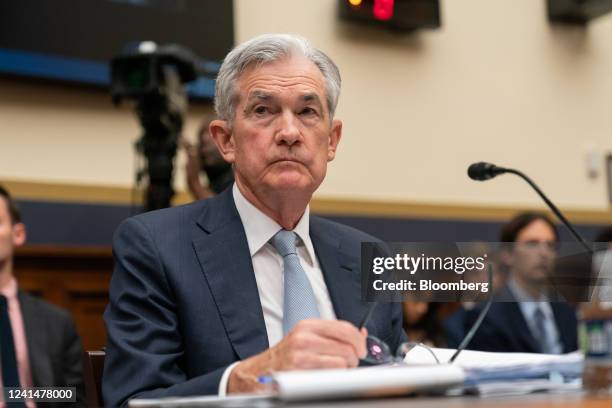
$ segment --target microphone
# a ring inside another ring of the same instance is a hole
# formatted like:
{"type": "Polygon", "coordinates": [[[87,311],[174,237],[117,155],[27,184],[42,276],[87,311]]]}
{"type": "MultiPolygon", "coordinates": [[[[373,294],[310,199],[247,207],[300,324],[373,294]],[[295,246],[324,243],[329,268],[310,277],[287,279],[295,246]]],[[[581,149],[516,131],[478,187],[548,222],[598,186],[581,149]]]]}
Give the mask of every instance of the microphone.
{"type": "Polygon", "coordinates": [[[472,163],[474,164],[469,166],[468,171],[468,176],[472,179],[478,181],[485,181],[495,177],[498,175],[508,172],[508,170],[504,168],[499,167],[493,164],[485,162],[472,163]]]}
{"type": "MultiPolygon", "coordinates": [[[[527,182],[539,195],[553,212],[563,223],[570,231],[576,239],[586,249],[589,254],[593,255],[593,250],[584,239],[573,227],[571,224],[554,204],[548,198],[543,192],[530,178],[520,171],[513,169],[499,167],[493,164],[485,162],[478,162],[469,166],[468,171],[468,175],[471,179],[479,181],[485,181],[495,177],[501,174],[508,173],[517,175],[527,182]]],[[[481,325],[490,307],[493,300],[492,292],[486,301],[475,322],[470,329],[449,361],[449,363],[453,363],[458,356],[469,344],[478,329],[481,325]]],[[[493,278],[491,265],[489,264],[488,272],[489,286],[492,287],[492,282],[493,278]]]]}
{"type": "MultiPolygon", "coordinates": [[[[462,351],[468,346],[478,329],[481,325],[493,302],[493,290],[490,290],[487,298],[485,303],[476,320],[468,332],[464,337],[454,353],[449,360],[447,364],[452,364],[462,351]]],[[[487,268],[488,284],[490,288],[493,288],[493,269],[492,264],[489,263],[487,268]]]]}
{"type": "Polygon", "coordinates": [[[517,170],[509,168],[502,168],[490,163],[482,162],[478,162],[469,166],[468,171],[468,175],[471,179],[479,181],[485,181],[504,173],[514,174],[520,177],[530,185],[542,199],[550,209],[557,217],[568,229],[577,241],[581,243],[588,253],[593,254],[593,251],[584,238],[576,231],[572,225],[556,206],[528,176],[517,170]]]}

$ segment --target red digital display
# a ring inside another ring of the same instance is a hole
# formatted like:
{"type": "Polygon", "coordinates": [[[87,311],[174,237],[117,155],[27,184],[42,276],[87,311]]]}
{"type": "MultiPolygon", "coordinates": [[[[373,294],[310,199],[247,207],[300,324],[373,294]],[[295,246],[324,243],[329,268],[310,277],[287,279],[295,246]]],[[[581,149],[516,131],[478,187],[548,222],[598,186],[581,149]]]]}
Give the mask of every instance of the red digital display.
{"type": "Polygon", "coordinates": [[[393,16],[394,10],[394,0],[374,0],[373,13],[374,16],[377,20],[386,21],[390,20],[393,16]]]}
{"type": "Polygon", "coordinates": [[[410,32],[422,28],[436,28],[440,27],[439,0],[338,0],[339,4],[339,15],[341,19],[351,21],[386,27],[397,32],[410,32]]]}

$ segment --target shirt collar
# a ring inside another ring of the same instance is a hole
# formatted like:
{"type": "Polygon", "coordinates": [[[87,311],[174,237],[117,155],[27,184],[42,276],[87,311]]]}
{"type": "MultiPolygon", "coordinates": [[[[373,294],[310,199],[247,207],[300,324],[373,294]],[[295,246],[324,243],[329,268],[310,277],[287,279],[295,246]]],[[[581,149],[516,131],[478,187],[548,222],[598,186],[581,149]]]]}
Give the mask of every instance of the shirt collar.
{"type": "Polygon", "coordinates": [[[512,293],[518,302],[529,302],[538,303],[547,302],[548,298],[542,294],[537,299],[533,297],[517,283],[515,279],[512,276],[508,281],[508,285],[512,293]]]}
{"type": "Polygon", "coordinates": [[[553,315],[551,307],[546,296],[542,295],[537,300],[532,297],[524,290],[520,286],[513,278],[510,278],[508,282],[508,286],[510,290],[519,304],[519,306],[523,313],[531,318],[535,314],[536,309],[540,309],[544,313],[547,318],[553,318],[553,315]]]}
{"type": "MultiPolygon", "coordinates": [[[[232,191],[234,201],[245,231],[251,257],[253,257],[278,231],[282,229],[280,225],[248,201],[241,192],[236,183],[233,184],[232,191]]],[[[307,206],[303,215],[293,231],[295,232],[305,246],[309,259],[310,264],[314,265],[315,254],[309,233],[309,206],[307,206]]]]}
{"type": "Polygon", "coordinates": [[[15,298],[17,295],[18,287],[17,282],[14,276],[12,276],[4,286],[0,287],[0,294],[8,298],[9,299],[15,298]]]}

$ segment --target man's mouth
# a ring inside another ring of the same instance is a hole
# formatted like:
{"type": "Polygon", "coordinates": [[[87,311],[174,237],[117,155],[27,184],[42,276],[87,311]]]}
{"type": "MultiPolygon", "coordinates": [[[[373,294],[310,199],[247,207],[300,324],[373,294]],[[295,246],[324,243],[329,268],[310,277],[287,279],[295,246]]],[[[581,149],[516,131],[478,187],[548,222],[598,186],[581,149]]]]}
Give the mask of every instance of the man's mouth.
{"type": "Polygon", "coordinates": [[[302,164],[302,162],[294,158],[283,158],[272,161],[274,165],[276,163],[291,162],[301,164],[302,164]]]}

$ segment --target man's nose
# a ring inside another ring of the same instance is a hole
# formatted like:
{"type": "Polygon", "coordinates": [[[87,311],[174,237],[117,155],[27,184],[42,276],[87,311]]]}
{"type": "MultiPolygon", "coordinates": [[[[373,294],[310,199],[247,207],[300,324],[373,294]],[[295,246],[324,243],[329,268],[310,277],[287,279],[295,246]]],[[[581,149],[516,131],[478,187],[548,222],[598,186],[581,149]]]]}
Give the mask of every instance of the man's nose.
{"type": "Polygon", "coordinates": [[[279,120],[279,127],[276,133],[276,142],[279,144],[287,144],[289,147],[299,142],[301,136],[298,125],[298,119],[293,112],[284,111],[279,120]]]}
{"type": "Polygon", "coordinates": [[[553,244],[546,242],[542,242],[539,246],[539,252],[542,257],[546,258],[550,258],[555,256],[555,249],[554,244],[553,244]]]}

